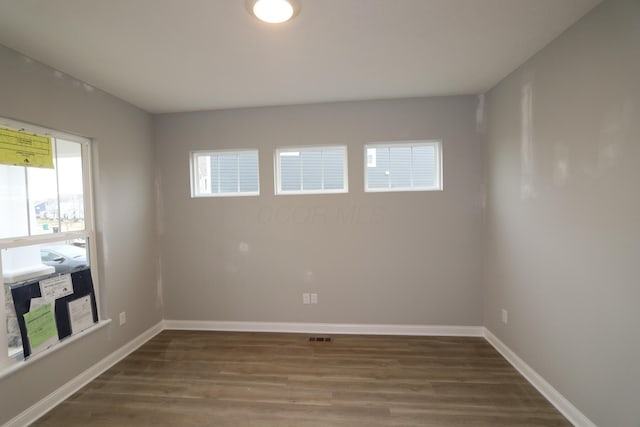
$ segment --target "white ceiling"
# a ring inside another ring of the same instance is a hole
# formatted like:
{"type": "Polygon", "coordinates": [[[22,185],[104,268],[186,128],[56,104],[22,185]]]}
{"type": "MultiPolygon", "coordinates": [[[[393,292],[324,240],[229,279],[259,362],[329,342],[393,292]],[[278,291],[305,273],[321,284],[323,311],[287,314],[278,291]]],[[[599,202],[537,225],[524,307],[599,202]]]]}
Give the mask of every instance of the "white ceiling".
{"type": "Polygon", "coordinates": [[[301,0],[301,12],[294,21],[278,26],[261,23],[247,13],[243,0],[0,0],[0,43],[153,113],[348,100],[483,93],[557,36],[594,6],[600,0],[301,0]]]}

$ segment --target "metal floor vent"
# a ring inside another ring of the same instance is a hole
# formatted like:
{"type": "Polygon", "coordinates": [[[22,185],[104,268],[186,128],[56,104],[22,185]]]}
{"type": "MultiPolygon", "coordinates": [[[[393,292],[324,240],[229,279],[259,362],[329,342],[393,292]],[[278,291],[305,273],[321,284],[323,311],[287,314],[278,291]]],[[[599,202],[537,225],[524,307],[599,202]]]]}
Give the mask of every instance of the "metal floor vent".
{"type": "Polygon", "coordinates": [[[312,342],[330,342],[333,340],[329,337],[309,337],[309,341],[312,342]]]}

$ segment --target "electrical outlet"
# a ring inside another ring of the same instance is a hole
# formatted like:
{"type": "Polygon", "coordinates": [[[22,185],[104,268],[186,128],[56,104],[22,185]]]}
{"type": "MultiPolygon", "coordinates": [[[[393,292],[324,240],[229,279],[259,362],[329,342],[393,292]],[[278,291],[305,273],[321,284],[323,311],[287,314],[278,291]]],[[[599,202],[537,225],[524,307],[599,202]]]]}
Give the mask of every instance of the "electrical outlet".
{"type": "Polygon", "coordinates": [[[120,325],[124,325],[126,322],[126,312],[121,312],[119,315],[119,323],[120,325]]]}
{"type": "Polygon", "coordinates": [[[502,309],[501,312],[501,317],[502,323],[506,325],[508,322],[508,313],[506,309],[502,309]]]}
{"type": "Polygon", "coordinates": [[[310,296],[310,303],[313,304],[317,304],[318,302],[318,294],[316,293],[311,293],[310,296]]]}
{"type": "Polygon", "coordinates": [[[307,305],[310,304],[310,294],[308,293],[303,293],[303,304],[307,305]]]}

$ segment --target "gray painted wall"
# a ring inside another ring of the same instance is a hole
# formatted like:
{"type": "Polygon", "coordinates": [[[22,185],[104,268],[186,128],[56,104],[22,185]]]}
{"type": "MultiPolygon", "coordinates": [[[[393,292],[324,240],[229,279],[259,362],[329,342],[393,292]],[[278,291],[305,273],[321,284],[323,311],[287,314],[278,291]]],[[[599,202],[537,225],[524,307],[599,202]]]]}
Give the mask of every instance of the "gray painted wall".
{"type": "Polygon", "coordinates": [[[111,325],[37,361],[0,381],[0,424],[4,423],[163,319],[156,279],[157,275],[155,190],[154,184],[155,168],[152,140],[152,120],[150,115],[98,90],[93,89],[0,45],[0,116],[31,123],[61,131],[93,138],[95,197],[100,268],[100,282],[103,298],[103,316],[116,319],[111,325]],[[121,327],[116,324],[120,311],[127,311],[127,323],[121,327]]]}
{"type": "Polygon", "coordinates": [[[94,139],[96,198],[102,285],[107,318],[127,310],[128,322],[123,328],[114,324],[36,362],[0,381],[0,424],[8,420],[163,318],[157,278],[155,223],[158,211],[167,319],[407,324],[479,325],[483,323],[599,426],[640,426],[640,375],[639,302],[640,204],[638,193],[640,150],[640,3],[636,0],[608,0],[501,83],[488,94],[489,123],[486,148],[476,128],[476,97],[447,97],[234,110],[156,116],[154,125],[148,114],[0,46],[0,115],[90,137],[94,139]],[[444,192],[363,194],[363,145],[367,142],[441,137],[444,142],[444,192]],[[349,193],[340,195],[273,196],[273,151],[278,145],[345,144],[349,147],[349,193]],[[199,149],[259,147],[260,153],[261,197],[190,199],[188,151],[199,149]],[[486,153],[488,205],[483,235],[481,156],[486,153]],[[153,176],[156,168],[151,131],[155,133],[162,210],[156,210],[153,176]],[[302,306],[302,292],[319,292],[318,306],[302,306]],[[509,325],[500,323],[500,308],[509,309],[509,325]]]}
{"type": "Polygon", "coordinates": [[[640,2],[636,0],[616,0],[604,3],[489,92],[488,173],[488,276],[485,297],[485,325],[599,426],[640,426],[640,283],[640,53],[640,2]],[[508,325],[500,323],[500,308],[509,309],[508,325]]]}
{"type": "Polygon", "coordinates": [[[482,325],[482,272],[481,142],[476,129],[476,97],[472,96],[324,104],[161,115],[155,117],[155,131],[162,188],[164,225],[161,240],[166,319],[193,320],[463,325],[482,325]],[[444,192],[363,193],[363,146],[367,142],[442,138],[444,158],[444,192]],[[277,146],[340,144],[348,145],[349,194],[274,196],[273,153],[277,146]],[[261,195],[256,197],[190,199],[189,183],[189,150],[236,149],[259,147],[261,195]],[[302,292],[318,292],[319,305],[302,305],[302,292]]]}

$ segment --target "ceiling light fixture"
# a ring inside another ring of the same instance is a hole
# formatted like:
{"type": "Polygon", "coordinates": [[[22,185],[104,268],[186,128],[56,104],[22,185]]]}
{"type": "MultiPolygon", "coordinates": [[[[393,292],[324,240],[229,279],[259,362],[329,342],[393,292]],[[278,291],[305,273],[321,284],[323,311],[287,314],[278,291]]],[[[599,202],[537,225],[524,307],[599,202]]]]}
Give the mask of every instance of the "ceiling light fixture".
{"type": "Polygon", "coordinates": [[[261,21],[274,24],[286,22],[298,14],[300,8],[298,0],[246,0],[247,9],[256,17],[261,21]]]}

